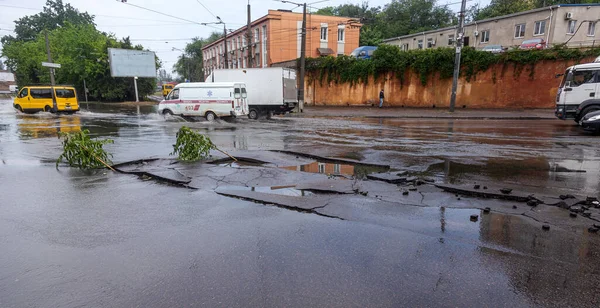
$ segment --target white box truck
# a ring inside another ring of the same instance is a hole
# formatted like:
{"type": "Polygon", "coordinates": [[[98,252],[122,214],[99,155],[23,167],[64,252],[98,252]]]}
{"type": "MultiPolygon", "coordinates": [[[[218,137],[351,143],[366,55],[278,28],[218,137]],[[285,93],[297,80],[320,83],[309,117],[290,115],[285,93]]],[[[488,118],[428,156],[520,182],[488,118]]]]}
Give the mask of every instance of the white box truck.
{"type": "Polygon", "coordinates": [[[241,82],[245,83],[248,90],[248,95],[247,99],[249,111],[247,116],[251,119],[258,119],[259,116],[265,116],[269,117],[274,114],[284,114],[293,110],[298,103],[296,76],[296,71],[288,68],[274,67],[270,68],[227,69],[215,70],[206,78],[205,82],[241,82]]]}
{"type": "Polygon", "coordinates": [[[577,123],[589,113],[600,110],[600,62],[593,62],[595,63],[581,64],[567,68],[564,74],[559,74],[562,78],[556,98],[556,106],[555,115],[560,119],[574,119],[577,123]]]}

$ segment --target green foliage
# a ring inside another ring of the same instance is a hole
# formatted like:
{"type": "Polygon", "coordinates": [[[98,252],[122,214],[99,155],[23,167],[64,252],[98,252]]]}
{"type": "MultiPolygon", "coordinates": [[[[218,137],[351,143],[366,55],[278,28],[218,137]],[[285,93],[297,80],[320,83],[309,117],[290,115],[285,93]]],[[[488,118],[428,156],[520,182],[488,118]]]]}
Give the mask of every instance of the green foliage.
{"type": "MultiPolygon", "coordinates": [[[[50,82],[49,70],[41,66],[41,62],[47,59],[45,47],[44,29],[48,30],[51,53],[54,61],[62,65],[61,69],[56,70],[56,83],[61,84],[68,84],[76,87],[79,94],[83,94],[83,83],[85,79],[92,99],[103,101],[116,101],[133,100],[135,96],[133,78],[114,78],[110,76],[110,70],[108,60],[108,48],[118,48],[144,50],[142,45],[133,46],[128,37],[118,41],[114,36],[98,31],[93,23],[93,17],[85,13],[80,13],[69,5],[63,5],[61,1],[48,1],[43,12],[32,16],[26,16],[16,21],[17,27],[22,24],[36,31],[33,35],[27,31],[20,32],[16,30],[17,38],[5,36],[0,56],[6,58],[7,67],[15,73],[17,81],[20,87],[30,84],[46,84],[50,82]]],[[[139,78],[138,83],[138,92],[143,97],[154,92],[156,78],[139,78]]],[[[157,58],[157,67],[161,66],[157,58]]]]}
{"type": "MultiPolygon", "coordinates": [[[[324,82],[347,83],[353,84],[361,82],[368,83],[369,76],[374,76],[376,82],[380,76],[390,73],[394,74],[403,85],[405,74],[410,70],[418,74],[422,84],[426,85],[429,77],[434,74],[439,74],[439,78],[444,79],[453,77],[454,60],[455,54],[453,48],[442,48],[419,50],[401,51],[399,47],[383,44],[375,51],[372,60],[361,60],[343,56],[337,57],[309,58],[306,62],[306,68],[309,73],[309,78],[316,79],[323,85],[324,82]]],[[[569,49],[559,46],[550,49],[542,50],[513,50],[500,54],[495,54],[477,50],[471,47],[463,48],[461,60],[461,73],[467,81],[475,79],[478,73],[488,70],[493,64],[514,65],[514,78],[518,78],[521,72],[525,67],[529,72],[529,77],[533,79],[535,63],[546,60],[557,61],[572,60],[579,61],[587,57],[600,54],[600,48],[588,49],[569,49]]]]}
{"type": "Polygon", "coordinates": [[[103,168],[106,166],[102,162],[111,165],[110,157],[113,155],[103,150],[103,145],[113,143],[112,139],[95,140],[90,138],[88,129],[83,131],[71,133],[59,133],[59,136],[63,138],[63,152],[57,160],[56,165],[58,168],[58,164],[64,160],[72,167],[77,167],[80,169],[86,169],[103,168]]]}
{"type": "Polygon", "coordinates": [[[467,21],[479,20],[501,16],[544,7],[560,4],[575,4],[598,3],[598,0],[491,0],[488,6],[480,7],[479,3],[470,7],[467,12],[467,21]]]}
{"type": "Polygon", "coordinates": [[[170,155],[178,155],[178,159],[184,161],[197,161],[208,157],[211,149],[216,149],[216,146],[214,145],[209,137],[193,131],[188,127],[184,126],[180,128],[177,134],[177,138],[176,142],[173,146],[174,150],[170,155]]]}
{"type": "Polygon", "coordinates": [[[43,11],[37,14],[29,16],[25,16],[15,21],[14,32],[16,33],[16,37],[9,35],[2,38],[2,44],[12,41],[27,41],[36,39],[39,33],[45,30],[53,30],[64,26],[68,23],[75,25],[93,25],[94,17],[86,12],[81,13],[69,4],[63,4],[62,0],[47,0],[43,11]]]}

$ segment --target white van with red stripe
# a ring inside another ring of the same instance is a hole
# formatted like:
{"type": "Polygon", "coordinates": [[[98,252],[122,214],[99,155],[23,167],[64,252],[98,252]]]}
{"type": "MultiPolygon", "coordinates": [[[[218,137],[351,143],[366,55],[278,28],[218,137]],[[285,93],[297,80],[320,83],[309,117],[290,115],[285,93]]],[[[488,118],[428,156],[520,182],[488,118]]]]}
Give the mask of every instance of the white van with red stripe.
{"type": "Polygon", "coordinates": [[[166,99],[160,102],[158,108],[159,113],[165,115],[169,114],[174,115],[197,117],[205,117],[208,121],[212,121],[219,117],[234,117],[248,115],[246,84],[237,82],[207,83],[197,82],[195,83],[181,83],[174,87],[172,91],[167,95],[166,99]]]}

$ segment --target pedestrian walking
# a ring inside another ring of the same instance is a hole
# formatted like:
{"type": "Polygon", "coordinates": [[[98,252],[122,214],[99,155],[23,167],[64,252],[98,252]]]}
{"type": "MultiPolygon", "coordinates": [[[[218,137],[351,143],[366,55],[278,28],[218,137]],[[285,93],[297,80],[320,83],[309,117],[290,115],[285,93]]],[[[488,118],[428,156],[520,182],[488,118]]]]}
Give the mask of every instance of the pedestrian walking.
{"type": "Polygon", "coordinates": [[[384,100],[384,90],[382,89],[379,94],[380,103],[379,104],[379,108],[381,108],[383,104],[384,100]]]}

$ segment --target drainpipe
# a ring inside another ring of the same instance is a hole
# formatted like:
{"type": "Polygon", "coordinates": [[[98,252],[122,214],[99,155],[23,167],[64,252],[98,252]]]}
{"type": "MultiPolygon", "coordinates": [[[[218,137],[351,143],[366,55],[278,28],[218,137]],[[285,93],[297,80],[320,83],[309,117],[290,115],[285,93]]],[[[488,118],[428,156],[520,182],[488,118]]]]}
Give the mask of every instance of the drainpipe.
{"type": "Polygon", "coordinates": [[[478,26],[477,21],[474,21],[475,27],[475,32],[479,33],[478,34],[478,35],[474,37],[475,42],[474,42],[475,47],[479,47],[479,37],[480,33],[478,31],[478,26]]]}
{"type": "Polygon", "coordinates": [[[550,45],[550,39],[549,41],[550,36],[550,32],[552,28],[551,29],[553,13],[553,8],[551,5],[549,8],[550,10],[549,23],[547,36],[546,43],[546,47],[549,47],[550,45]]]}

